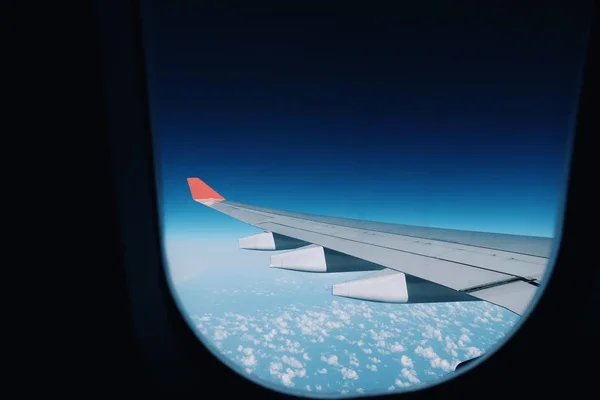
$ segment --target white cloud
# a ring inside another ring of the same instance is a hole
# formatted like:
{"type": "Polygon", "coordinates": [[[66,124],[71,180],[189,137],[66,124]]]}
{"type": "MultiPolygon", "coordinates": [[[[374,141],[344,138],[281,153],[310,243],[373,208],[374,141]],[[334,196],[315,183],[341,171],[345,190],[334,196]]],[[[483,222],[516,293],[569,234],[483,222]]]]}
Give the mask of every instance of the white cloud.
{"type": "Polygon", "coordinates": [[[272,362],[269,367],[269,371],[272,375],[276,375],[276,376],[280,375],[280,372],[283,367],[283,364],[280,362],[272,362]]]}
{"type": "Polygon", "coordinates": [[[424,348],[420,346],[416,346],[415,353],[420,356],[429,360],[432,367],[441,369],[444,371],[451,371],[452,367],[449,361],[444,359],[440,358],[431,347],[424,348]]]}
{"type": "Polygon", "coordinates": [[[338,365],[338,359],[337,355],[332,355],[328,357],[327,357],[324,355],[322,355],[320,359],[330,365],[338,365]]]}
{"type": "Polygon", "coordinates": [[[413,368],[414,365],[412,359],[409,357],[405,355],[402,355],[400,360],[402,365],[406,367],[413,368]]]}
{"type": "Polygon", "coordinates": [[[440,330],[430,325],[426,325],[425,328],[425,332],[422,333],[422,336],[426,338],[432,339],[433,338],[437,339],[438,341],[442,341],[442,334],[440,330]]]}
{"type": "Polygon", "coordinates": [[[285,373],[282,374],[280,378],[283,385],[287,387],[291,387],[295,386],[294,382],[292,380],[294,376],[294,371],[288,368],[285,373]]]}
{"type": "Polygon", "coordinates": [[[421,346],[417,346],[415,350],[416,354],[427,359],[433,359],[437,357],[437,355],[431,347],[424,348],[421,346]]]}
{"type": "Polygon", "coordinates": [[[223,329],[216,329],[214,333],[213,339],[216,341],[220,341],[223,340],[229,336],[229,333],[223,329]]]}
{"type": "Polygon", "coordinates": [[[288,323],[287,320],[291,319],[289,315],[289,313],[285,312],[284,315],[279,316],[274,319],[273,322],[276,326],[281,334],[286,335],[291,333],[291,331],[288,327],[288,323]]]}
{"type": "Polygon", "coordinates": [[[401,372],[401,376],[407,380],[412,383],[420,383],[420,381],[418,378],[415,370],[407,368],[403,368],[401,372]]]}
{"type": "Polygon", "coordinates": [[[439,368],[443,370],[444,371],[451,371],[452,369],[450,362],[448,360],[437,357],[437,358],[431,360],[431,366],[435,368],[439,368]]]}
{"type": "Polygon", "coordinates": [[[483,351],[480,349],[476,347],[468,347],[467,350],[467,355],[470,359],[471,358],[477,357],[483,354],[483,351]]]}
{"type": "MultiPolygon", "coordinates": [[[[446,336],[445,341],[445,351],[451,355],[455,358],[458,357],[458,353],[457,353],[456,349],[458,349],[458,345],[448,336],[446,336]]],[[[459,344],[461,344],[461,342],[459,339],[459,344]]]]}
{"type": "Polygon", "coordinates": [[[395,336],[391,332],[383,330],[381,330],[378,332],[372,329],[368,331],[372,339],[376,341],[386,341],[384,340],[395,336]]]}
{"type": "Polygon", "coordinates": [[[270,332],[264,335],[263,336],[264,340],[269,341],[270,341],[277,335],[278,331],[274,329],[273,328],[270,332]]]}
{"type": "Polygon", "coordinates": [[[301,363],[297,360],[292,357],[283,356],[282,359],[283,362],[291,366],[295,367],[295,369],[291,368],[286,368],[284,367],[283,363],[279,362],[272,362],[269,366],[269,370],[270,374],[279,378],[282,384],[287,387],[294,387],[295,385],[293,379],[297,377],[300,378],[306,376],[306,371],[301,363]],[[286,371],[282,372],[284,368],[286,371]]]}
{"type": "Polygon", "coordinates": [[[304,367],[304,365],[298,360],[293,357],[290,357],[286,355],[283,355],[281,358],[282,362],[283,362],[289,365],[294,368],[299,369],[304,367]]]}
{"type": "Polygon", "coordinates": [[[401,344],[397,342],[396,342],[390,346],[390,351],[393,353],[401,352],[405,351],[405,347],[401,344]]]}
{"type": "MultiPolygon", "coordinates": [[[[408,383],[406,383],[399,379],[396,379],[395,381],[395,385],[399,387],[407,387],[411,385],[408,383]]],[[[391,390],[393,390],[393,385],[392,388],[391,390]]]]}
{"type": "Polygon", "coordinates": [[[343,326],[342,322],[338,321],[327,321],[325,324],[325,326],[329,329],[338,329],[342,327],[343,326]]]}
{"type": "Polygon", "coordinates": [[[360,377],[359,376],[355,370],[349,368],[343,367],[341,369],[342,376],[344,380],[349,379],[356,380],[360,377]]]}
{"type": "Polygon", "coordinates": [[[249,368],[252,367],[256,367],[258,363],[256,358],[254,354],[250,354],[243,357],[241,359],[242,364],[249,368]]]}

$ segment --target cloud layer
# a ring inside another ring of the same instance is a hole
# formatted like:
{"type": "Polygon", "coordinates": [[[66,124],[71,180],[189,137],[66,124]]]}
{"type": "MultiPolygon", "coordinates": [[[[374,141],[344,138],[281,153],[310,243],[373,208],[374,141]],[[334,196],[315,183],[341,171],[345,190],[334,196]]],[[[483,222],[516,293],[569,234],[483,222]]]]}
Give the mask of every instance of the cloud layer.
{"type": "Polygon", "coordinates": [[[252,314],[241,314],[233,312],[197,314],[191,316],[200,335],[211,345],[217,348],[222,356],[230,358],[246,374],[252,374],[271,387],[328,393],[377,393],[400,390],[415,385],[431,383],[453,370],[458,362],[480,355],[506,333],[516,322],[514,315],[487,303],[459,303],[375,306],[364,302],[343,302],[333,300],[326,306],[284,305],[275,310],[252,314]]]}
{"type": "Polygon", "coordinates": [[[215,241],[213,250],[198,247],[198,242],[207,247],[207,242],[177,241],[167,247],[167,256],[176,299],[190,320],[202,341],[213,349],[220,357],[230,359],[237,371],[277,390],[344,395],[371,394],[402,390],[435,382],[453,370],[457,363],[486,352],[513,327],[518,317],[502,308],[482,302],[401,305],[364,302],[331,296],[331,285],[360,277],[366,273],[311,274],[267,268],[270,252],[246,252],[235,249],[235,240],[215,241]],[[184,275],[177,275],[175,271],[184,271],[184,275]]]}

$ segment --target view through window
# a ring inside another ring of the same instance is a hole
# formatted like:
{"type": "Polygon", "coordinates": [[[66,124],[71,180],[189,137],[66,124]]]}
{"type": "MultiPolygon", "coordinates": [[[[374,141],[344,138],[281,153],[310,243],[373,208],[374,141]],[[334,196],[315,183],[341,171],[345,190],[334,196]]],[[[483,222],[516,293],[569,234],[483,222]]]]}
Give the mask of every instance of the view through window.
{"type": "Polygon", "coordinates": [[[591,10],[584,2],[570,8],[528,8],[496,3],[465,9],[454,3],[437,13],[398,9],[398,16],[278,16],[257,12],[210,13],[201,2],[147,2],[143,11],[149,87],[168,273],[175,298],[202,342],[239,374],[276,390],[313,395],[362,395],[407,390],[451,376],[459,363],[492,351],[526,314],[531,297],[542,289],[560,213],[591,10]]]}

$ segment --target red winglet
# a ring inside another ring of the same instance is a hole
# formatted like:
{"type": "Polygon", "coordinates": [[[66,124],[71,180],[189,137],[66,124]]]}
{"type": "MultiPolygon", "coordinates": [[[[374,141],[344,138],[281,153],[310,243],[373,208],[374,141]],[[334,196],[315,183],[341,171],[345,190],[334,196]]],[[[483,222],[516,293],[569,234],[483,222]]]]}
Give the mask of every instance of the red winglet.
{"type": "Polygon", "coordinates": [[[190,178],[186,178],[191,192],[192,197],[194,200],[204,204],[209,204],[225,200],[223,196],[222,196],[200,179],[195,177],[190,178]]]}

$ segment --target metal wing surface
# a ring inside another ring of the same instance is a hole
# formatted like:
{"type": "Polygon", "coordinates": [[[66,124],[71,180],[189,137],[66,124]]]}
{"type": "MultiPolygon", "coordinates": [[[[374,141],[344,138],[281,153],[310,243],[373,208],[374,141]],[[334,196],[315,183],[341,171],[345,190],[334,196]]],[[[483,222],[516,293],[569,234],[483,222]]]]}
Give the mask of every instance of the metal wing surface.
{"type": "Polygon", "coordinates": [[[500,306],[520,315],[526,310],[544,275],[549,259],[552,242],[551,238],[453,230],[347,219],[291,212],[228,201],[198,178],[187,178],[193,200],[264,231],[239,240],[240,248],[254,250],[288,250],[271,256],[271,267],[313,272],[375,271],[357,279],[334,285],[331,291],[334,295],[370,301],[403,303],[445,302],[483,300],[500,306]]]}

